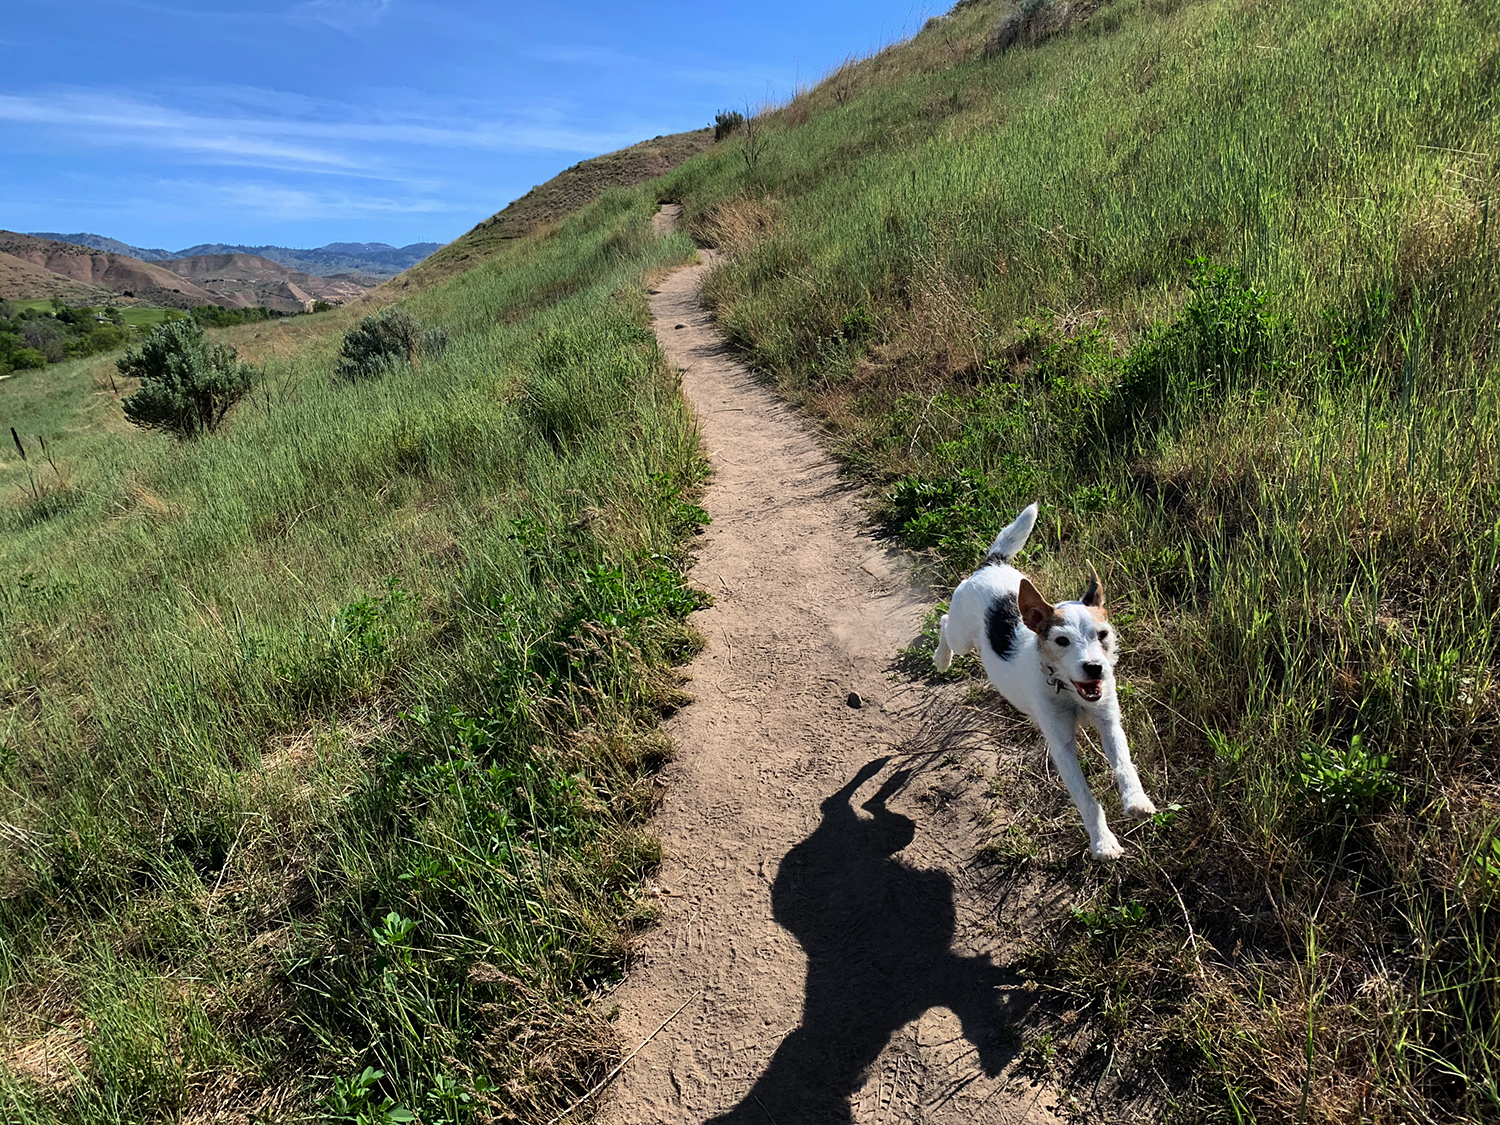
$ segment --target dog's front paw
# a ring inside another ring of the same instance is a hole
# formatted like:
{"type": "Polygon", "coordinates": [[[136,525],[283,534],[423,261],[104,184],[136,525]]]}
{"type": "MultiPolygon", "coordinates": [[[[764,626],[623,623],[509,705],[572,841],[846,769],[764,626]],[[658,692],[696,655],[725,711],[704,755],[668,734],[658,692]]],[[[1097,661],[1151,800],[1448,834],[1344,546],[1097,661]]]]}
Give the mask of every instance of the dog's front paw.
{"type": "Polygon", "coordinates": [[[1123,800],[1124,813],[1130,818],[1143,819],[1155,815],[1157,810],[1153,802],[1143,792],[1123,800]]]}
{"type": "Polygon", "coordinates": [[[1110,861],[1120,859],[1124,854],[1124,849],[1117,839],[1111,834],[1107,833],[1096,842],[1091,845],[1090,854],[1095,860],[1110,861]]]}

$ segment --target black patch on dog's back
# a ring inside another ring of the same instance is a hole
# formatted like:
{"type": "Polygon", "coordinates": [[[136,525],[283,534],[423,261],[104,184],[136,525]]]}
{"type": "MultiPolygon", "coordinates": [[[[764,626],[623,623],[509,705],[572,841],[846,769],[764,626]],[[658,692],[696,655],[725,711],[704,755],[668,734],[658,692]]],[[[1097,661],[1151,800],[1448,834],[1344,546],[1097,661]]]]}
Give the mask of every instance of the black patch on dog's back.
{"type": "Polygon", "coordinates": [[[986,612],[986,635],[991,648],[1001,660],[1011,659],[1015,645],[1015,635],[1021,619],[1015,594],[1005,594],[993,602],[986,612]]]}

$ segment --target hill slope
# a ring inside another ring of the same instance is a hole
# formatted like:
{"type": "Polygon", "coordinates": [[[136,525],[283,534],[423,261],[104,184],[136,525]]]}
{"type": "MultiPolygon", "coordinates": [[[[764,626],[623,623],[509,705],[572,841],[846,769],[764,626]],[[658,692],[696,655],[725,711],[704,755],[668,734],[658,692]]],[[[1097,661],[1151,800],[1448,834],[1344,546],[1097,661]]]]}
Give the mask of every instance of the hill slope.
{"type": "Polygon", "coordinates": [[[105,304],[117,295],[112,291],[79,282],[9,253],[0,251],[0,298],[20,299],[61,297],[66,300],[91,304],[105,304]]]}
{"type": "Polygon", "coordinates": [[[713,142],[713,130],[706,129],[655,137],[630,147],[576,164],[535,188],[435,253],[391,284],[396,291],[427,285],[480,263],[504,243],[525,236],[586,206],[613,188],[634,186],[662,175],[689,158],[706,150],[713,142]]]}
{"type": "Polygon", "coordinates": [[[302,273],[256,255],[235,253],[195,256],[160,262],[160,266],[213,295],[217,303],[233,308],[259,305],[285,312],[303,311],[313,299],[342,303],[357,300],[376,284],[375,280],[361,275],[345,275],[329,278],[302,273]]]}
{"type": "Polygon", "coordinates": [[[1180,1120],[1481,1122],[1500,1106],[1500,796],[1493,753],[1500,716],[1500,366],[1493,335],[1500,318],[1500,227],[1492,216],[1500,174],[1500,19],[1489,5],[1120,0],[1104,5],[969,3],[765,116],[752,144],[744,135],[672,173],[656,190],[683,203],[695,233],[732,254],[706,283],[719,324],[770,380],[825,418],[851,465],[884,493],[887,529],[958,579],[981,560],[993,532],[1039,496],[1045,509],[1024,566],[1050,597],[1077,596],[1087,560],[1098,564],[1129,650],[1121,661],[1129,736],[1162,814],[1135,831],[1129,862],[1102,872],[1076,861],[1081,833],[1059,785],[998,776],[988,857],[1002,885],[1063,878],[1074,909],[1052,908],[1029,974],[1078,1016],[1049,1030],[1044,1067],[1087,1098],[1163,1089],[1180,1120]],[[1020,33],[1023,12],[1051,14],[1020,33]]]}
{"type": "Polygon", "coordinates": [[[161,306],[185,308],[217,302],[213,294],[160,266],[122,255],[0,230],[0,251],[72,282],[122,295],[131,294],[137,299],[161,306]]]}

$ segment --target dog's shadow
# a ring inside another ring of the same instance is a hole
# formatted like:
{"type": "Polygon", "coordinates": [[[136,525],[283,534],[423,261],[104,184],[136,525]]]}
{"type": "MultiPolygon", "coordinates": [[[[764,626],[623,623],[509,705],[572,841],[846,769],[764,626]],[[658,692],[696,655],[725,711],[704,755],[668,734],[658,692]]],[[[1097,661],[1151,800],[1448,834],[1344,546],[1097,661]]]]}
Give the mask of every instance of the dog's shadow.
{"type": "Polygon", "coordinates": [[[984,1072],[994,1077],[1015,1053],[1009,1029],[1024,1013],[1028,994],[1017,990],[1020,978],[985,957],[960,956],[951,949],[956,917],[953,883],[944,872],[912,868],[895,855],[915,838],[914,821],[885,807],[887,800],[909,780],[910,770],[895,771],[862,806],[871,816],[862,818],[852,805],[855,793],[891,760],[884,757],[868,764],[821,805],[822,823],[784,857],[771,892],[775,919],[798,939],[809,959],[802,1025],[786,1037],[747,1096],[713,1122],[757,1125],[852,1121],[850,1099],[863,1085],[868,1071],[897,1030],[938,1005],[956,1014],[984,1072]]]}

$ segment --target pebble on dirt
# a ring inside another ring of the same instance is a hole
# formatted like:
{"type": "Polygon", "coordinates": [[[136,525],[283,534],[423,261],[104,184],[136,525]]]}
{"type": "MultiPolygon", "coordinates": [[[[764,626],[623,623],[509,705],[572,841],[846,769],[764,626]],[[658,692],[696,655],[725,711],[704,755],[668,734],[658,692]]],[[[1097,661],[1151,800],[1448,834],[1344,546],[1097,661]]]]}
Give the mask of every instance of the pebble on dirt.
{"type": "Polygon", "coordinates": [[[858,692],[852,691],[848,693],[847,702],[849,707],[857,709],[861,708],[863,704],[862,698],[858,692]]]}

